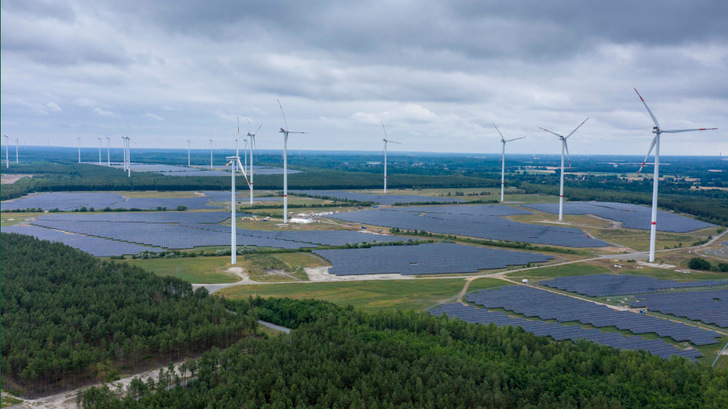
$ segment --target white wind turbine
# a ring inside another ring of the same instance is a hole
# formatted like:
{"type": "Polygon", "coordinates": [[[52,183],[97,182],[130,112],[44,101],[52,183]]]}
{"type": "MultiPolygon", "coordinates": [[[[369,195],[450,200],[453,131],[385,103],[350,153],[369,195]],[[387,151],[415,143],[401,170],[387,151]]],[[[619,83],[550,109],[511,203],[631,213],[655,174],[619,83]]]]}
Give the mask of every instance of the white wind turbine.
{"type": "Polygon", "coordinates": [[[647,110],[655,125],[652,131],[655,135],[645,159],[642,163],[638,172],[639,174],[647,161],[654,147],[655,150],[654,161],[653,188],[653,193],[651,215],[650,248],[649,255],[649,261],[654,263],[655,257],[656,233],[657,215],[658,188],[659,176],[659,163],[660,135],[663,133],[678,133],[694,131],[716,130],[718,128],[704,128],[688,129],[666,130],[662,130],[656,118],[644,100],[636,89],[634,89],[647,110]]]}
{"type": "Polygon", "coordinates": [[[384,172],[383,193],[387,193],[387,149],[388,143],[390,143],[401,144],[401,143],[396,141],[387,139],[388,137],[385,126],[384,125],[380,120],[385,136],[384,140],[383,138],[384,146],[384,172]]]}
{"type": "Polygon", "coordinates": [[[130,137],[126,136],[128,137],[122,137],[124,146],[124,170],[126,170],[128,174],[128,177],[130,177],[131,162],[130,159],[130,137]]]}
{"type": "Polygon", "coordinates": [[[78,149],[78,163],[81,163],[81,148],[80,137],[77,137],[78,149]]]}
{"type": "Polygon", "coordinates": [[[190,143],[191,143],[189,139],[187,139],[188,147],[188,167],[192,166],[191,165],[190,156],[190,143]]]}
{"type": "Polygon", "coordinates": [[[110,166],[110,137],[106,137],[107,143],[107,166],[111,167],[110,166]]]}
{"type": "Polygon", "coordinates": [[[588,117],[570,133],[566,136],[564,136],[546,129],[544,128],[539,128],[543,130],[559,137],[562,143],[561,162],[560,187],[559,210],[559,221],[562,221],[563,215],[563,200],[564,178],[564,153],[565,151],[568,158],[569,168],[571,168],[570,157],[567,143],[567,139],[577,131],[589,118],[588,117]]]}
{"type": "Polygon", "coordinates": [[[210,170],[213,170],[213,141],[214,140],[210,139],[210,170]]]}
{"type": "Polygon", "coordinates": [[[239,168],[248,183],[249,184],[245,169],[241,163],[238,155],[225,158],[229,161],[225,166],[232,165],[231,174],[231,264],[236,265],[237,242],[236,219],[236,173],[239,168]]]}
{"type": "Polygon", "coordinates": [[[15,142],[15,148],[16,164],[19,163],[18,152],[19,141],[18,137],[16,137],[15,142]]]}
{"type": "Polygon", "coordinates": [[[254,157],[253,153],[255,146],[255,137],[259,130],[262,126],[262,122],[255,132],[248,131],[247,135],[250,140],[250,147],[249,151],[250,161],[249,168],[250,178],[249,182],[250,188],[250,204],[253,205],[254,199],[254,167],[253,163],[254,161],[254,157]]]}
{"type": "Polygon", "coordinates": [[[285,128],[280,128],[279,133],[283,133],[284,137],[283,162],[283,206],[284,204],[283,213],[284,223],[287,223],[288,219],[287,210],[287,189],[288,185],[287,178],[287,142],[289,134],[306,134],[306,132],[298,131],[291,131],[289,130],[284,112],[279,100],[277,99],[284,120],[285,128]]]}
{"type": "Polygon", "coordinates": [[[505,201],[504,200],[504,184],[505,162],[505,147],[506,143],[525,138],[526,137],[522,137],[506,140],[503,135],[494,123],[493,124],[494,128],[497,130],[501,138],[502,146],[501,163],[502,167],[501,182],[501,202],[505,201]]]}
{"type": "Polygon", "coordinates": [[[102,143],[102,139],[103,138],[99,137],[97,138],[99,143],[98,152],[98,162],[100,166],[101,164],[101,155],[102,143]]]}
{"type": "Polygon", "coordinates": [[[5,148],[6,146],[6,168],[9,168],[9,138],[11,138],[7,135],[3,135],[6,139],[5,148]]]}

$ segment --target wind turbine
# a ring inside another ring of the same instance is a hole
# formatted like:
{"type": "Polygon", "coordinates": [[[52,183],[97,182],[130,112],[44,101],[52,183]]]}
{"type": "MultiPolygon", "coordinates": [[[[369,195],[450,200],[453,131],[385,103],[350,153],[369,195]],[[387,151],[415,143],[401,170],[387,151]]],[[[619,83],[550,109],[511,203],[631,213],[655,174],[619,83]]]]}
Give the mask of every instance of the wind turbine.
{"type": "Polygon", "coordinates": [[[213,141],[214,140],[210,139],[210,170],[213,170],[213,141]]]}
{"type": "Polygon", "coordinates": [[[225,166],[232,165],[231,178],[231,264],[235,265],[236,263],[237,242],[236,241],[237,237],[236,224],[236,180],[235,182],[237,169],[239,168],[249,185],[248,179],[243,166],[240,162],[240,159],[238,155],[225,158],[229,161],[225,166]]]}
{"type": "Polygon", "coordinates": [[[253,163],[254,159],[253,151],[255,146],[255,137],[257,133],[262,126],[262,122],[253,134],[249,130],[247,134],[250,140],[250,148],[249,152],[250,158],[250,169],[249,167],[250,175],[250,204],[253,205],[254,197],[254,167],[253,163]]]}
{"type": "Polygon", "coordinates": [[[387,147],[388,143],[390,143],[401,144],[401,143],[396,141],[387,139],[388,138],[384,124],[380,121],[382,125],[383,131],[384,129],[385,138],[383,139],[384,145],[384,186],[383,193],[387,193],[387,147]]]}
{"type": "Polygon", "coordinates": [[[493,124],[494,128],[497,130],[501,138],[502,146],[501,162],[502,166],[501,185],[501,202],[505,201],[504,200],[504,184],[505,162],[505,147],[506,143],[525,138],[526,137],[522,137],[506,140],[503,135],[494,123],[493,124]]]}
{"type": "Polygon", "coordinates": [[[190,141],[191,140],[187,139],[188,145],[188,167],[190,167],[190,141]]]}
{"type": "Polygon", "coordinates": [[[20,163],[19,162],[18,155],[18,149],[19,141],[18,137],[16,137],[15,142],[15,146],[16,160],[16,164],[20,163]]]}
{"type": "Polygon", "coordinates": [[[9,136],[7,135],[3,135],[6,139],[6,145],[5,143],[6,151],[6,168],[9,168],[9,145],[9,136]]]}
{"type": "Polygon", "coordinates": [[[128,137],[122,137],[122,138],[124,142],[124,168],[127,172],[128,173],[128,177],[130,177],[131,162],[130,159],[130,137],[126,136],[128,137]]]}
{"type": "Polygon", "coordinates": [[[81,163],[81,150],[80,137],[77,137],[78,147],[78,163],[81,163]]]}
{"type": "Polygon", "coordinates": [[[107,141],[107,166],[111,167],[110,166],[110,137],[106,137],[107,141]]]}
{"type": "Polygon", "coordinates": [[[102,142],[102,138],[100,137],[98,137],[99,146],[98,151],[98,160],[100,166],[101,164],[101,156],[102,142]]]}
{"type": "Polygon", "coordinates": [[[569,168],[571,168],[570,157],[567,143],[567,139],[577,131],[589,118],[587,117],[584,121],[565,137],[564,136],[546,129],[544,128],[539,128],[543,130],[559,137],[562,143],[561,162],[560,188],[559,209],[559,221],[562,221],[563,215],[563,200],[564,178],[564,150],[568,158],[569,164],[569,168]]]}
{"type": "Polygon", "coordinates": [[[653,149],[655,149],[654,164],[653,187],[653,193],[651,215],[650,249],[649,254],[649,261],[654,263],[655,257],[656,234],[657,214],[658,188],[659,176],[659,161],[660,135],[663,133],[678,133],[694,131],[716,130],[718,128],[704,128],[688,129],[666,130],[662,130],[656,118],[635,87],[635,91],[647,110],[655,125],[652,131],[655,135],[653,139],[647,155],[641,165],[638,174],[641,172],[653,149]]]}
{"type": "Polygon", "coordinates": [[[291,131],[289,130],[284,112],[279,100],[277,99],[284,120],[285,128],[280,128],[279,133],[283,133],[284,138],[283,161],[283,206],[284,204],[283,213],[284,223],[287,223],[288,219],[287,214],[287,160],[287,142],[289,134],[306,134],[306,132],[298,131],[291,131]]]}

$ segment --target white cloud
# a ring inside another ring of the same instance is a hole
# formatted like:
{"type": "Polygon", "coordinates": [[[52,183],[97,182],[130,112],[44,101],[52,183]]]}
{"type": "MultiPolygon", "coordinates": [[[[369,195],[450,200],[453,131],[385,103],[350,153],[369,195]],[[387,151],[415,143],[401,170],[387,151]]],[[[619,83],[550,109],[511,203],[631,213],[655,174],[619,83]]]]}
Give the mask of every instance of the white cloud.
{"type": "Polygon", "coordinates": [[[93,112],[100,116],[109,117],[116,117],[119,115],[115,113],[110,111],[109,111],[96,107],[97,108],[93,108],[93,112]]]}
{"type": "Polygon", "coordinates": [[[164,118],[158,115],[151,113],[145,113],[143,116],[143,117],[151,119],[158,121],[163,121],[164,119],[164,118]]]}

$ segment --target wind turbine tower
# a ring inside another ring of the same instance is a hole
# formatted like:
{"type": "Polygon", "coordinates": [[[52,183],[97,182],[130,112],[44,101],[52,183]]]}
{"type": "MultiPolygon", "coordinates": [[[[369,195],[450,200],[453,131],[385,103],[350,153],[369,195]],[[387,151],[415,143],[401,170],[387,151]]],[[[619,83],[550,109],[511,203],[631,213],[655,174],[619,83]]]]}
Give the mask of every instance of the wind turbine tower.
{"type": "Polygon", "coordinates": [[[213,141],[214,140],[210,139],[210,170],[213,170],[213,141]]]}
{"type": "Polygon", "coordinates": [[[231,174],[231,264],[235,265],[236,263],[237,244],[236,217],[236,174],[238,167],[248,183],[248,179],[243,166],[240,162],[240,159],[238,155],[225,158],[229,161],[225,166],[232,165],[231,174]]]}
{"type": "Polygon", "coordinates": [[[188,147],[188,167],[192,166],[191,165],[190,158],[190,141],[191,140],[187,139],[188,147]]]}
{"type": "Polygon", "coordinates": [[[283,213],[284,223],[287,223],[288,219],[287,210],[287,189],[288,185],[287,178],[287,142],[289,134],[306,134],[306,132],[298,131],[291,131],[289,130],[284,112],[279,100],[277,100],[284,120],[285,128],[280,128],[279,132],[283,134],[284,138],[283,161],[283,206],[284,204],[283,213]]]}
{"type": "Polygon", "coordinates": [[[9,168],[9,145],[9,136],[7,135],[3,135],[6,139],[5,148],[6,146],[6,168],[9,168]]]}
{"type": "Polygon", "coordinates": [[[505,162],[505,147],[506,143],[525,138],[526,137],[522,137],[506,140],[495,124],[493,123],[494,128],[497,130],[501,138],[502,146],[501,163],[502,167],[501,182],[501,197],[500,201],[503,202],[504,200],[504,184],[505,162]]]}
{"type": "Polygon", "coordinates": [[[81,148],[80,137],[77,137],[78,147],[78,163],[81,163],[81,148]]]}
{"type": "Polygon", "coordinates": [[[15,142],[16,165],[17,164],[19,163],[18,152],[19,141],[18,137],[16,137],[15,142]]]}
{"type": "Polygon", "coordinates": [[[656,135],[653,139],[647,155],[638,172],[639,174],[647,161],[654,147],[655,150],[654,161],[653,188],[653,193],[651,215],[650,245],[649,256],[649,262],[655,262],[656,231],[657,217],[658,188],[659,176],[659,161],[660,137],[662,133],[679,133],[697,131],[715,130],[718,128],[704,128],[688,129],[666,130],[661,129],[659,124],[656,118],[644,100],[635,88],[635,91],[644,105],[655,125],[651,131],[656,135]]]}
{"type": "Polygon", "coordinates": [[[390,143],[401,144],[401,143],[396,141],[387,139],[388,138],[384,124],[381,122],[385,137],[383,140],[384,144],[384,180],[383,193],[387,194],[387,149],[388,143],[390,143]]]}
{"type": "Polygon", "coordinates": [[[568,150],[567,139],[577,131],[589,118],[588,117],[570,133],[566,136],[561,135],[557,133],[550,131],[544,128],[539,128],[554,135],[558,137],[562,142],[560,182],[559,212],[559,221],[562,221],[563,217],[563,205],[564,173],[564,153],[565,151],[568,158],[569,168],[571,168],[570,156],[568,150]]]}
{"type": "Polygon", "coordinates": [[[250,158],[250,169],[249,167],[250,175],[250,204],[253,205],[254,199],[254,167],[253,163],[254,161],[254,157],[253,153],[255,146],[255,137],[257,133],[262,126],[261,123],[254,133],[248,132],[247,135],[250,140],[250,148],[249,152],[250,158]]]}
{"type": "Polygon", "coordinates": [[[110,140],[111,138],[107,136],[106,138],[107,142],[107,167],[110,167],[110,140]]]}

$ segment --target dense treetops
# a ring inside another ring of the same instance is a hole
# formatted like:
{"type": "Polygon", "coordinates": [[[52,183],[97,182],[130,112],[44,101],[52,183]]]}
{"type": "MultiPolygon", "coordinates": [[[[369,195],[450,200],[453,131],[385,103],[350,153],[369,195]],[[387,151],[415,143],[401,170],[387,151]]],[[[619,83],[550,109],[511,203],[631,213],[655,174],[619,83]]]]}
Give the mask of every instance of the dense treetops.
{"type": "Polygon", "coordinates": [[[2,326],[1,343],[3,388],[10,387],[33,394],[103,378],[119,370],[136,369],[178,357],[205,351],[214,346],[227,346],[255,328],[255,320],[247,315],[231,312],[220,298],[209,296],[204,289],[193,290],[190,284],[179,279],[158,277],[139,268],[122,263],[102,261],[71,247],[14,234],[1,234],[0,238],[2,249],[1,283],[2,301],[2,326]]]}
{"type": "Polygon", "coordinates": [[[252,299],[261,317],[298,328],[290,334],[266,339],[248,338],[223,351],[214,349],[177,371],[165,371],[159,382],[137,380],[120,397],[106,387],[89,389],[78,398],[84,408],[147,408],[168,407],[201,408],[307,408],[312,407],[357,408],[715,408],[728,408],[728,375],[681,359],[666,361],[644,353],[624,352],[590,343],[553,342],[510,327],[482,326],[421,313],[386,311],[375,314],[367,314],[321,302],[252,299]]]}

